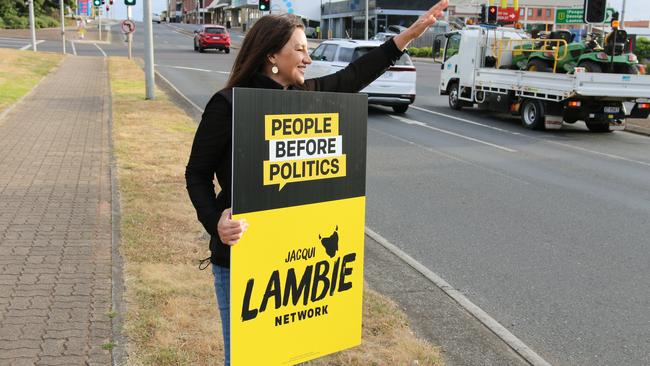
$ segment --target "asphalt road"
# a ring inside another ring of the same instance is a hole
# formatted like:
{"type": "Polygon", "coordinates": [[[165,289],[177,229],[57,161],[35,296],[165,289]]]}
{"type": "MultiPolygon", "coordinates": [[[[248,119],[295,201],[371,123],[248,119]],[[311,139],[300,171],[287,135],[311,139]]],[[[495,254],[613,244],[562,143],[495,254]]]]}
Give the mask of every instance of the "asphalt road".
{"type": "MultiPolygon", "coordinates": [[[[625,132],[605,134],[590,133],[581,122],[558,131],[542,132],[525,130],[517,119],[476,110],[453,111],[447,107],[447,98],[437,96],[439,65],[418,61],[418,93],[415,107],[397,118],[386,108],[370,108],[368,122],[367,225],[454,286],[553,365],[650,365],[650,138],[625,132]]],[[[227,55],[218,51],[193,52],[191,38],[168,26],[154,24],[157,70],[199,107],[204,107],[213,93],[225,84],[237,50],[227,55]]],[[[115,32],[112,45],[75,45],[78,55],[126,55],[125,47],[115,32]]],[[[60,42],[43,42],[38,49],[60,49],[60,42]]],[[[142,26],[136,34],[136,56],[141,54],[142,26]]]]}

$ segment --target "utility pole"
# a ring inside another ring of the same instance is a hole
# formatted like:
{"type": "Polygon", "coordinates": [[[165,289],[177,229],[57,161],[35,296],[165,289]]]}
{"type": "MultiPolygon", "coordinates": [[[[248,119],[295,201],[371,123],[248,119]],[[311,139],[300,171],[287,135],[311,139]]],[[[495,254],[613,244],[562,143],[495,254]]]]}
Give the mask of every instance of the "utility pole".
{"type": "MultiPolygon", "coordinates": [[[[132,42],[133,36],[132,32],[127,34],[128,46],[128,58],[131,59],[132,59],[132,42]]],[[[127,19],[130,20],[132,19],[132,6],[127,6],[127,19]]]]}
{"type": "Polygon", "coordinates": [[[99,23],[99,41],[103,40],[102,39],[102,26],[101,17],[102,7],[100,6],[95,10],[97,10],[97,14],[99,23]]]}
{"type": "Polygon", "coordinates": [[[145,71],[146,93],[146,99],[151,100],[155,99],[154,92],[154,54],[152,20],[152,13],[151,0],[143,0],[143,8],[145,35],[145,40],[144,44],[145,48],[145,71]]]}
{"type": "Polygon", "coordinates": [[[37,50],[35,26],[34,7],[33,0],[28,0],[29,4],[29,17],[31,34],[32,44],[33,51],[36,52],[37,50]]]}
{"type": "Polygon", "coordinates": [[[61,27],[62,43],[62,51],[64,55],[66,52],[66,46],[65,31],[65,27],[64,6],[64,0],[59,0],[60,10],[61,27]]]}
{"type": "Polygon", "coordinates": [[[368,24],[369,20],[369,0],[366,0],[365,3],[365,40],[368,40],[369,38],[369,28],[368,24]]]}
{"type": "Polygon", "coordinates": [[[620,15],[620,22],[621,28],[625,28],[624,21],[625,16],[626,0],[623,0],[622,5],[622,7],[620,15]]]}

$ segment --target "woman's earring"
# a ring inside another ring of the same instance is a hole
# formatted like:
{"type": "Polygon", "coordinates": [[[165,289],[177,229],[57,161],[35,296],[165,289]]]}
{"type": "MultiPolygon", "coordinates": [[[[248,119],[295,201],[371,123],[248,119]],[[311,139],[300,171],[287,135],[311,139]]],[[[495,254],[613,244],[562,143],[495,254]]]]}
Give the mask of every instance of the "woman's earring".
{"type": "Polygon", "coordinates": [[[272,73],[274,74],[278,74],[279,70],[277,66],[275,65],[273,65],[272,69],[272,73]]]}

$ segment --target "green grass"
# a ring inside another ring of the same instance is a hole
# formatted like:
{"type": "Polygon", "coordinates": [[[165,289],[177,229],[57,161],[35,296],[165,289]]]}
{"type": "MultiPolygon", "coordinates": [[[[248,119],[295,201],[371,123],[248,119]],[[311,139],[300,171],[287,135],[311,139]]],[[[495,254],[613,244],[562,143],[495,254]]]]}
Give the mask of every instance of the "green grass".
{"type": "Polygon", "coordinates": [[[29,52],[5,49],[0,49],[0,112],[1,112],[20,99],[36,86],[41,79],[60,63],[64,56],[59,54],[36,52],[29,52]]]}

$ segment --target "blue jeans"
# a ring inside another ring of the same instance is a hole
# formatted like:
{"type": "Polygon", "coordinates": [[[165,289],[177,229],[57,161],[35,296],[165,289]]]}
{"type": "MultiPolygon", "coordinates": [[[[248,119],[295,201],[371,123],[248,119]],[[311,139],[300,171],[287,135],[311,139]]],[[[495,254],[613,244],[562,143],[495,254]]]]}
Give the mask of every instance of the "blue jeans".
{"type": "Polygon", "coordinates": [[[218,306],[221,318],[223,339],[224,339],[224,366],[230,366],[230,269],[212,264],[212,269],[214,277],[214,283],[218,306]]]}

